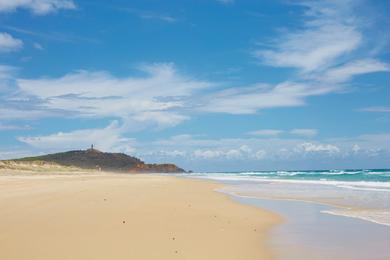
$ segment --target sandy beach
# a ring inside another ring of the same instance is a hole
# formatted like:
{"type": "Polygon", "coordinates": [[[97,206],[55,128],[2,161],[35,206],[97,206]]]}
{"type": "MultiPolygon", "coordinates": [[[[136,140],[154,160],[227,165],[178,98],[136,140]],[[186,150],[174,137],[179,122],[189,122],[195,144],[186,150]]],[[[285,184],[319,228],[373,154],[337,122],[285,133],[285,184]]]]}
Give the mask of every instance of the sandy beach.
{"type": "Polygon", "coordinates": [[[226,195],[213,191],[220,185],[203,181],[156,175],[132,175],[103,173],[105,174],[73,175],[0,175],[0,259],[225,259],[272,259],[274,255],[267,245],[268,233],[272,226],[280,222],[280,217],[267,211],[234,202],[226,195]]]}

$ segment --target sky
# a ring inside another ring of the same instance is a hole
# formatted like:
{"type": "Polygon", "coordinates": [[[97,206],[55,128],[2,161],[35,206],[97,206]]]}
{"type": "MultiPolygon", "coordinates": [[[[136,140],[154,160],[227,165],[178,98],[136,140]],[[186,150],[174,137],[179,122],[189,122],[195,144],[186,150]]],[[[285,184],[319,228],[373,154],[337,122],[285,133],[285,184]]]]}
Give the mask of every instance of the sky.
{"type": "Polygon", "coordinates": [[[149,162],[173,162],[189,171],[241,171],[356,168],[390,168],[390,2],[385,0],[230,0],[168,1],[136,0],[132,1],[74,0],[0,0],[0,160],[78,149],[86,149],[93,143],[97,149],[107,152],[123,152],[149,162]]]}

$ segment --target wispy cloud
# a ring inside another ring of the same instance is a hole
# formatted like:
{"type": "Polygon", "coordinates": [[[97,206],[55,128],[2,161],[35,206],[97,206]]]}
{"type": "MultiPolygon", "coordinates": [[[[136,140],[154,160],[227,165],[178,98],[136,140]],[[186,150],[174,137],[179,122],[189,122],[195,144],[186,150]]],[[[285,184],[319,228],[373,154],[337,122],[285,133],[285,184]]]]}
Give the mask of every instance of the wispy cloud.
{"type": "Polygon", "coordinates": [[[267,65],[278,67],[287,67],[299,69],[295,78],[299,80],[310,80],[334,85],[352,80],[354,76],[362,74],[378,72],[389,71],[390,66],[374,57],[378,52],[379,44],[367,32],[367,25],[365,18],[355,12],[357,9],[364,10],[367,1],[313,1],[309,0],[293,2],[304,9],[302,17],[302,25],[296,29],[285,30],[277,38],[273,40],[271,48],[260,48],[253,52],[254,56],[267,65]],[[367,50],[368,45],[377,51],[371,51],[367,50]]]}
{"type": "Polygon", "coordinates": [[[294,34],[287,34],[284,39],[280,40],[279,48],[275,50],[260,50],[255,52],[255,56],[261,59],[266,64],[278,67],[293,67],[301,69],[305,72],[308,72],[328,67],[336,58],[353,50],[358,46],[361,36],[357,32],[350,28],[342,26],[332,25],[328,25],[319,28],[315,28],[310,30],[301,32],[294,34]]]}
{"type": "Polygon", "coordinates": [[[38,50],[44,50],[43,46],[40,44],[35,42],[34,44],[33,42],[33,47],[38,50]]]}
{"type": "Polygon", "coordinates": [[[283,82],[275,86],[262,84],[258,84],[253,87],[249,87],[233,88],[213,93],[208,96],[204,99],[204,103],[199,109],[200,111],[224,113],[235,114],[253,114],[263,109],[266,109],[282,107],[292,107],[304,105],[307,97],[327,94],[335,90],[333,86],[319,85],[320,84],[313,86],[305,83],[283,82]]]}
{"type": "Polygon", "coordinates": [[[106,72],[77,71],[58,78],[16,79],[18,90],[14,95],[8,95],[0,108],[0,116],[20,118],[21,117],[29,118],[36,116],[60,115],[73,117],[118,118],[130,124],[139,125],[153,123],[162,127],[175,125],[188,118],[179,111],[185,107],[185,99],[195,92],[213,86],[210,82],[197,80],[178,72],[173,64],[165,63],[142,65],[139,69],[148,75],[141,77],[133,77],[117,78],[106,72]],[[29,111],[24,115],[23,110],[29,111]]]}
{"type": "Polygon", "coordinates": [[[0,25],[3,28],[7,30],[12,31],[17,33],[31,36],[47,40],[61,42],[66,42],[79,44],[81,42],[91,43],[96,44],[100,42],[99,40],[91,37],[88,37],[76,35],[72,33],[62,32],[46,32],[29,30],[29,29],[12,26],[5,25],[3,26],[0,25]]]}
{"type": "Polygon", "coordinates": [[[118,123],[118,122],[114,121],[106,127],[101,129],[89,129],[77,130],[69,132],[60,132],[46,136],[24,137],[18,137],[19,141],[41,150],[52,151],[55,149],[67,150],[84,148],[88,147],[92,144],[95,144],[99,149],[113,151],[118,151],[130,153],[134,150],[131,147],[133,139],[123,137],[121,128],[118,123]]]}
{"type": "Polygon", "coordinates": [[[27,125],[19,126],[21,125],[16,125],[4,124],[0,122],[0,131],[18,130],[27,130],[31,129],[31,126],[27,125]]]}
{"type": "MultiPolygon", "coordinates": [[[[15,104],[20,102],[13,102],[10,104],[5,102],[0,105],[0,118],[4,120],[36,120],[42,118],[53,117],[59,115],[60,111],[52,111],[45,109],[39,107],[34,104],[27,104],[28,100],[24,100],[25,105],[15,104]]],[[[68,114],[70,117],[69,113],[68,114]]]]}
{"type": "Polygon", "coordinates": [[[386,113],[390,112],[390,106],[374,106],[370,107],[366,107],[361,109],[359,109],[359,111],[368,112],[382,113],[386,113]]]}
{"type": "Polygon", "coordinates": [[[310,138],[315,136],[318,134],[318,130],[316,129],[302,128],[296,128],[298,129],[294,129],[287,131],[288,130],[270,129],[264,129],[253,131],[247,132],[248,136],[249,135],[260,137],[278,137],[282,134],[287,133],[301,137],[310,138]]]}
{"type": "Polygon", "coordinates": [[[215,0],[218,2],[222,4],[226,4],[224,5],[231,4],[232,4],[236,1],[234,0],[215,0]]]}
{"type": "Polygon", "coordinates": [[[247,133],[247,134],[255,136],[277,136],[284,132],[283,130],[273,129],[262,129],[260,130],[252,131],[247,133]]]}
{"type": "Polygon", "coordinates": [[[55,12],[62,9],[65,10],[76,9],[75,3],[71,0],[0,0],[0,12],[12,12],[18,9],[26,9],[37,15],[44,15],[55,12]]]}
{"type": "Polygon", "coordinates": [[[143,19],[159,20],[164,22],[173,23],[177,22],[178,18],[166,13],[148,10],[144,10],[135,8],[125,7],[118,7],[114,8],[116,9],[133,14],[143,19]]]}
{"type": "Polygon", "coordinates": [[[318,134],[318,130],[316,129],[294,129],[290,131],[291,134],[305,137],[313,137],[317,135],[318,134]]]}
{"type": "Polygon", "coordinates": [[[362,60],[358,60],[352,61],[340,66],[327,70],[324,74],[320,79],[322,81],[334,83],[344,82],[348,81],[357,75],[370,73],[377,72],[386,72],[390,71],[390,65],[386,63],[373,59],[364,59],[362,60]]]}
{"type": "Polygon", "coordinates": [[[22,40],[15,38],[9,34],[8,33],[0,32],[0,52],[11,52],[19,50],[23,47],[23,44],[22,40]]]}
{"type": "Polygon", "coordinates": [[[265,49],[255,51],[254,55],[266,64],[278,67],[292,67],[300,69],[304,72],[309,72],[327,68],[333,65],[336,60],[344,55],[348,54],[357,49],[362,42],[362,33],[358,30],[356,22],[350,11],[353,7],[352,1],[299,1],[298,3],[306,9],[303,16],[304,20],[302,29],[291,30],[284,32],[280,38],[276,39],[273,44],[275,48],[263,50],[265,49]]]}

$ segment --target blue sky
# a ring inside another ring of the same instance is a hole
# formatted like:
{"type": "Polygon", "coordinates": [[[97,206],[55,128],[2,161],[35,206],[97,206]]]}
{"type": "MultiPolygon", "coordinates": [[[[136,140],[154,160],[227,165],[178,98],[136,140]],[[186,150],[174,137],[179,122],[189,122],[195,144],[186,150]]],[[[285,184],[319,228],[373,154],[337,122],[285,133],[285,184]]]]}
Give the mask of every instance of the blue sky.
{"type": "Polygon", "coordinates": [[[0,0],[0,158],[4,159],[74,149],[86,149],[92,142],[99,150],[126,153],[137,156],[148,162],[173,162],[187,169],[206,171],[289,169],[377,168],[390,167],[390,32],[390,3],[386,1],[345,0],[293,1],[281,0],[247,1],[241,0],[174,1],[102,1],[59,0],[0,0]]]}

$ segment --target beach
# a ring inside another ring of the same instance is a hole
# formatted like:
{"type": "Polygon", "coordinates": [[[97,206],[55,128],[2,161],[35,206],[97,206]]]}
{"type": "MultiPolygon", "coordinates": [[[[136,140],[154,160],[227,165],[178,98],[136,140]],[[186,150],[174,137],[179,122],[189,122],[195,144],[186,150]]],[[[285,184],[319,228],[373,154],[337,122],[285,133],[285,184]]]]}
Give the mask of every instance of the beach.
{"type": "Polygon", "coordinates": [[[75,173],[58,175],[52,174],[18,174],[8,172],[0,175],[0,259],[227,259],[273,259],[275,255],[268,243],[270,230],[282,221],[281,217],[269,211],[235,202],[227,195],[214,191],[222,186],[208,181],[147,174],[75,173]]]}

